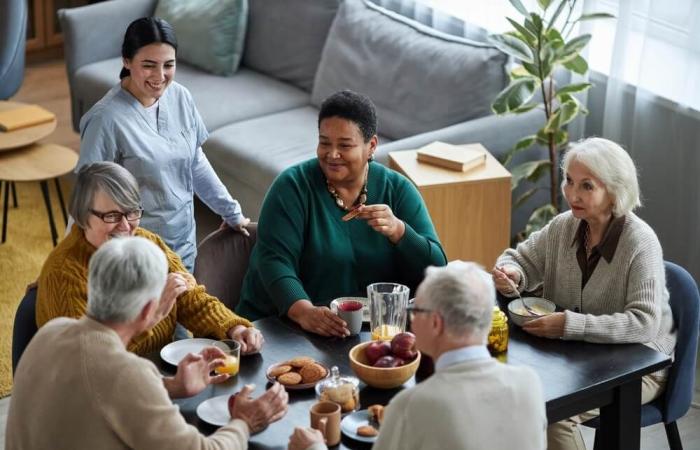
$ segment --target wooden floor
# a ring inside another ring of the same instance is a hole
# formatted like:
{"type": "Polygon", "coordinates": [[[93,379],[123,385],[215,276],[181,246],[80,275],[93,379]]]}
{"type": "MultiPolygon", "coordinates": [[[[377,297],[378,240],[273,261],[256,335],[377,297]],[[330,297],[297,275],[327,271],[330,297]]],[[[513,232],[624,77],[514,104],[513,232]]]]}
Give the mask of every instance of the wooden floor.
{"type": "MultiPolygon", "coordinates": [[[[31,64],[27,68],[23,85],[19,93],[11,100],[36,103],[55,113],[58,118],[57,130],[50,137],[51,141],[79,151],[79,137],[72,129],[70,122],[70,106],[68,86],[63,60],[31,64]]],[[[700,386],[696,383],[693,405],[688,413],[678,423],[685,450],[700,450],[700,386]]],[[[642,450],[655,450],[668,448],[664,428],[660,424],[642,429],[642,450]]],[[[220,220],[198,202],[196,208],[197,234],[199,240],[218,227],[220,220]]],[[[11,397],[0,400],[0,444],[4,449],[5,437],[5,426],[11,397]]],[[[593,449],[593,431],[583,426],[582,428],[588,448],[593,449]]],[[[696,382],[700,374],[700,370],[696,369],[696,382]]]]}

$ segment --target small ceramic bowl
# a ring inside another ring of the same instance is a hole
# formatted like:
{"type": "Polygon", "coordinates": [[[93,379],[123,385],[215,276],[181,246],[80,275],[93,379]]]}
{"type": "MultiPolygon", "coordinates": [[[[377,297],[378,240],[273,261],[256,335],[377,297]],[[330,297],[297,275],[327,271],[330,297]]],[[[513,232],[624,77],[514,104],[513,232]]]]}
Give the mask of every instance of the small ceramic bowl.
{"type": "MultiPolygon", "coordinates": [[[[538,317],[537,316],[533,316],[527,311],[522,303],[521,299],[518,298],[510,302],[507,307],[510,320],[517,325],[521,326],[525,323],[538,317]]],[[[542,316],[548,315],[554,312],[557,306],[552,302],[543,298],[535,297],[523,297],[529,307],[542,316]]]]}

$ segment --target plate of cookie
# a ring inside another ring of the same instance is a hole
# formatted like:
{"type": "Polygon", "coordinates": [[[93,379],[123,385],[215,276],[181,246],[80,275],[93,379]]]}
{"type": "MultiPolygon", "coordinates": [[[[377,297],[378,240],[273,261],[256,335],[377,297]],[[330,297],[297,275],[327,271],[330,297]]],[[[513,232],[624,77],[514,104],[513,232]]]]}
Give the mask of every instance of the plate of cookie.
{"type": "Polygon", "coordinates": [[[328,367],[308,356],[299,356],[289,360],[274,364],[268,367],[266,371],[266,376],[269,381],[274,383],[276,381],[283,385],[289,390],[296,390],[312,388],[321,380],[327,377],[330,372],[328,367]]]}
{"type": "Polygon", "coordinates": [[[340,425],[342,433],[351,438],[359,441],[373,443],[376,439],[379,433],[379,421],[375,414],[375,409],[381,409],[383,415],[383,407],[380,405],[373,405],[368,409],[356,411],[348,415],[343,418],[340,425]]]}

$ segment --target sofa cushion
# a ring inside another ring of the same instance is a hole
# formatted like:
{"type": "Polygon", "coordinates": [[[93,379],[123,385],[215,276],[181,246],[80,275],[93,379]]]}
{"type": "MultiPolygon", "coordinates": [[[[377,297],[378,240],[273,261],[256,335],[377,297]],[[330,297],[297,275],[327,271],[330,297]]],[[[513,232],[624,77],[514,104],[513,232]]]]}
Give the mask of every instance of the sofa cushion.
{"type": "Polygon", "coordinates": [[[243,59],[243,65],[278,79],[287,81],[298,87],[310,92],[329,28],[337,11],[340,0],[249,0],[249,13],[248,28],[243,59]]]}
{"type": "MultiPolygon", "coordinates": [[[[318,140],[318,129],[317,124],[318,110],[310,106],[298,108],[225,126],[211,133],[203,148],[209,160],[223,179],[234,179],[265,192],[280,172],[293,165],[316,156],[316,151],[318,140]]],[[[390,140],[380,136],[380,142],[386,143],[390,140]]],[[[235,197],[237,193],[230,192],[235,197]]]]}
{"type": "MultiPolygon", "coordinates": [[[[299,107],[309,103],[310,97],[308,93],[290,85],[253,71],[242,68],[233,77],[222,77],[213,75],[183,64],[177,64],[176,80],[189,89],[207,128],[210,132],[224,125],[234,122],[299,107]]],[[[75,91],[79,98],[80,115],[84,113],[118,82],[118,75],[122,65],[121,58],[115,58],[84,66],[77,71],[75,77],[81,89],[75,91]]]]}
{"type": "Polygon", "coordinates": [[[238,68],[243,50],[248,14],[248,0],[159,0],[154,15],[168,21],[175,30],[178,42],[178,59],[216,75],[231,76],[238,68]]]}
{"type": "Polygon", "coordinates": [[[351,89],[368,95],[377,106],[379,127],[385,135],[395,140],[490,114],[490,103],[507,81],[505,66],[508,56],[489,45],[442,33],[368,2],[360,0],[346,0],[339,9],[326,42],[312,92],[312,104],[319,106],[326,97],[340,89],[351,89]]]}

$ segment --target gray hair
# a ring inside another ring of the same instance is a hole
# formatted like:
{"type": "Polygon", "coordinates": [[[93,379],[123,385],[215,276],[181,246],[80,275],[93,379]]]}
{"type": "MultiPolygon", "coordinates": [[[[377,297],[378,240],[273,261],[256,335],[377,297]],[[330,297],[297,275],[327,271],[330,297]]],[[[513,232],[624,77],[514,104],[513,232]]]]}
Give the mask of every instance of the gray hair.
{"type": "Polygon", "coordinates": [[[578,161],[587,167],[590,172],[604,184],[607,191],[613,200],[613,208],[612,212],[615,217],[626,215],[637,207],[641,206],[640,193],[635,164],[630,156],[621,146],[607,139],[594,137],[582,140],[573,144],[564,157],[562,164],[563,173],[562,190],[566,184],[565,175],[572,161],[578,161]]]}
{"type": "Polygon", "coordinates": [[[91,258],[89,264],[87,314],[100,322],[113,323],[127,323],[134,320],[149,302],[159,299],[166,283],[168,266],[165,254],[156,244],[142,237],[123,237],[109,240],[98,248],[91,258]]]}
{"type": "Polygon", "coordinates": [[[133,175],[123,167],[113,162],[96,162],[82,167],[78,172],[69,207],[71,215],[78,226],[82,229],[86,229],[93,204],[95,194],[100,190],[110,197],[123,211],[130,211],[141,207],[141,202],[138,184],[133,175]]]}
{"type": "Polygon", "coordinates": [[[495,304],[495,288],[491,276],[475,263],[459,261],[453,261],[445,267],[427,267],[425,278],[418,289],[419,293],[425,300],[426,307],[439,313],[443,318],[447,331],[455,335],[464,335],[469,334],[485,339],[491,326],[493,308],[495,304]]]}

